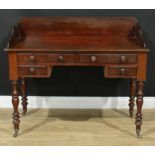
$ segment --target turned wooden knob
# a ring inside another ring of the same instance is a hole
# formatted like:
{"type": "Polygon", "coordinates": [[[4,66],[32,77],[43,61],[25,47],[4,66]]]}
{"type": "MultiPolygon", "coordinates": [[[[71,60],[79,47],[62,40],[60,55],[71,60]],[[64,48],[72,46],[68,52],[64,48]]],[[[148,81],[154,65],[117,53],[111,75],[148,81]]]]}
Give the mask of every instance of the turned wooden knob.
{"type": "Polygon", "coordinates": [[[97,61],[97,57],[95,56],[91,56],[91,62],[96,62],[97,61]]]}
{"type": "Polygon", "coordinates": [[[35,57],[32,55],[30,57],[31,62],[32,61],[33,61],[35,57]]]}
{"type": "Polygon", "coordinates": [[[31,73],[34,73],[35,69],[35,68],[32,67],[29,69],[31,73]]]}
{"type": "Polygon", "coordinates": [[[62,56],[58,56],[58,61],[63,62],[64,62],[64,57],[62,56]]]}
{"type": "Polygon", "coordinates": [[[120,70],[120,74],[123,75],[126,73],[126,69],[125,68],[121,68],[120,70]]]}
{"type": "Polygon", "coordinates": [[[127,61],[127,57],[125,56],[121,56],[120,59],[121,62],[124,63],[127,61]]]}

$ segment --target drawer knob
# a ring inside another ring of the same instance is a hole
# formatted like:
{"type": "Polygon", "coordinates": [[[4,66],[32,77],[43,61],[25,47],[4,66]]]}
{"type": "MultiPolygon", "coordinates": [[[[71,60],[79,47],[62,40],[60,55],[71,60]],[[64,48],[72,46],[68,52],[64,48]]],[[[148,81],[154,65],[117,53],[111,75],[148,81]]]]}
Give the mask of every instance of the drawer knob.
{"type": "Polygon", "coordinates": [[[126,73],[126,69],[125,68],[121,68],[120,70],[120,74],[123,75],[126,73]]]}
{"type": "Polygon", "coordinates": [[[32,55],[30,57],[31,62],[32,61],[33,61],[35,57],[32,55]]]}
{"type": "Polygon", "coordinates": [[[63,62],[64,62],[64,57],[63,56],[59,56],[58,59],[58,61],[63,62]]]}
{"type": "Polygon", "coordinates": [[[29,69],[31,73],[34,73],[35,69],[33,68],[31,68],[29,69]]]}
{"type": "Polygon", "coordinates": [[[96,62],[97,61],[97,57],[95,56],[91,56],[91,62],[96,62]]]}
{"type": "Polygon", "coordinates": [[[122,63],[125,63],[127,61],[127,57],[125,56],[121,56],[120,59],[122,63]]]}

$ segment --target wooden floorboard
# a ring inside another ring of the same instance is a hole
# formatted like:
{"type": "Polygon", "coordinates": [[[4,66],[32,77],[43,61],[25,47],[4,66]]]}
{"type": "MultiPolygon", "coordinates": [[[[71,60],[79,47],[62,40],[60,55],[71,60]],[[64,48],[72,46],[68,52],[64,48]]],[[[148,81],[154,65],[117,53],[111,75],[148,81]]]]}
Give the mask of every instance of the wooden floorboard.
{"type": "Polygon", "coordinates": [[[143,110],[143,122],[142,131],[143,137],[138,140],[135,134],[135,122],[134,118],[130,118],[128,114],[128,110],[98,110],[79,110],[71,109],[63,110],[57,109],[53,110],[45,109],[29,109],[29,110],[26,116],[21,116],[20,131],[20,135],[16,138],[12,137],[13,130],[12,119],[12,109],[0,109],[0,145],[7,145],[46,146],[65,146],[84,146],[88,145],[97,146],[107,146],[111,145],[118,146],[123,145],[127,146],[134,145],[138,146],[141,145],[155,145],[155,110],[143,110]]]}

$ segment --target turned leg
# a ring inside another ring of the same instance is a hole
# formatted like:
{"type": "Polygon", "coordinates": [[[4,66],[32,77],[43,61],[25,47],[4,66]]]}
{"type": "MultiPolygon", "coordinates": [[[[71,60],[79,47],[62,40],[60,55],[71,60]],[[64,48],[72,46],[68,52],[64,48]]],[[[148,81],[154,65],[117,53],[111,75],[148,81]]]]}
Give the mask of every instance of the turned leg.
{"type": "Polygon", "coordinates": [[[139,81],[138,83],[137,98],[136,103],[137,107],[137,111],[135,119],[137,119],[135,121],[136,127],[136,131],[137,137],[140,137],[140,133],[142,122],[142,112],[143,98],[143,92],[144,82],[143,81],[139,81]]]}
{"type": "Polygon", "coordinates": [[[19,130],[20,116],[18,110],[19,101],[18,94],[18,82],[16,81],[12,81],[12,102],[14,110],[13,114],[13,118],[14,130],[14,135],[12,136],[17,137],[18,135],[19,130]]]}
{"type": "Polygon", "coordinates": [[[22,102],[23,110],[23,114],[26,114],[27,110],[27,104],[28,106],[27,98],[26,87],[27,87],[26,83],[26,79],[25,78],[21,78],[21,90],[22,102]]]}
{"type": "Polygon", "coordinates": [[[130,117],[133,117],[133,112],[135,104],[135,100],[136,86],[136,79],[132,78],[134,79],[131,79],[130,86],[130,93],[129,106],[129,111],[130,117]]]}

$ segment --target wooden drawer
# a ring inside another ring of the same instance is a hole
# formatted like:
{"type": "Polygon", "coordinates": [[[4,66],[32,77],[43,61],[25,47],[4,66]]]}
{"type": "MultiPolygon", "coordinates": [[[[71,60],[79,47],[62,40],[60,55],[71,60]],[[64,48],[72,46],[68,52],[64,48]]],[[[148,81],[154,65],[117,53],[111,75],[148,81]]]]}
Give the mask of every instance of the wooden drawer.
{"type": "Polygon", "coordinates": [[[35,54],[31,53],[33,54],[29,53],[19,53],[18,56],[18,62],[20,65],[27,64],[57,64],[70,63],[74,63],[75,61],[75,55],[73,54],[35,54]]]}
{"type": "Polygon", "coordinates": [[[137,75],[137,68],[135,67],[128,67],[120,66],[122,67],[118,66],[111,66],[109,67],[105,67],[104,74],[105,72],[105,77],[115,78],[119,77],[117,78],[125,78],[136,77],[137,75]]]}
{"type": "Polygon", "coordinates": [[[35,67],[37,66],[18,66],[18,72],[20,77],[50,77],[51,75],[52,67],[40,66],[35,67]]]}
{"type": "Polygon", "coordinates": [[[126,54],[93,54],[95,55],[91,54],[81,54],[79,57],[79,62],[82,63],[91,63],[106,64],[136,64],[137,62],[137,55],[135,54],[130,54],[132,55],[126,54]]]}

